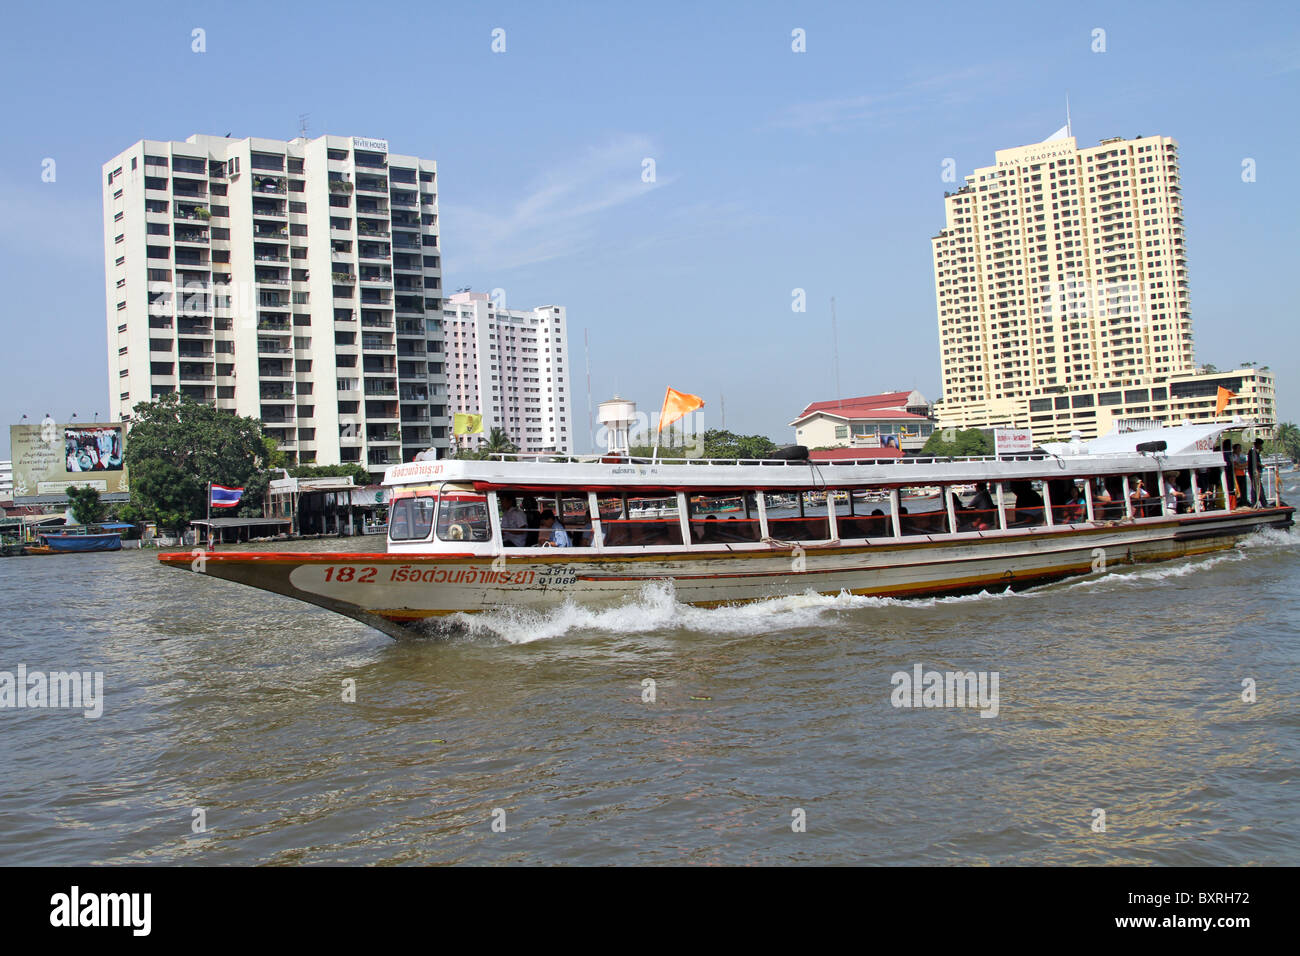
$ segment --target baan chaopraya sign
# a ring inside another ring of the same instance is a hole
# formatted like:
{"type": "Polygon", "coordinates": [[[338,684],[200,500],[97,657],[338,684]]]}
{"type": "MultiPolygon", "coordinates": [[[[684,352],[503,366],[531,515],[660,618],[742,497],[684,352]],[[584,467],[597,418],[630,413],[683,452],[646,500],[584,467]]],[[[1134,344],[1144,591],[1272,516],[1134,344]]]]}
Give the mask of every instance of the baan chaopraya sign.
{"type": "Polygon", "coordinates": [[[69,487],[90,487],[99,491],[102,499],[109,501],[129,501],[129,484],[124,462],[125,428],[121,422],[59,424],[48,418],[37,425],[14,425],[10,427],[14,501],[15,505],[34,504],[61,504],[67,501],[66,492],[69,487]]]}

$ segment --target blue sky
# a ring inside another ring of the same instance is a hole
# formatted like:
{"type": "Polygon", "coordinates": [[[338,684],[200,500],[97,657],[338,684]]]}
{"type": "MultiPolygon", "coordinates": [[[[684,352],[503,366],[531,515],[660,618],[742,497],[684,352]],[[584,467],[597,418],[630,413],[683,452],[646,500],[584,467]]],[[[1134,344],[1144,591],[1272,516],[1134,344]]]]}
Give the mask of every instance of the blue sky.
{"type": "MultiPolygon", "coordinates": [[[[445,288],[505,289],[508,306],[567,305],[574,370],[583,370],[583,329],[589,329],[593,400],[618,392],[654,412],[667,384],[705,397],[705,427],[720,426],[722,395],[729,429],[790,441],[788,423],[806,402],[835,397],[829,298],[837,298],[841,389],[845,395],[912,387],[939,394],[938,346],[929,238],[944,225],[942,161],[954,158],[959,177],[993,161],[994,150],[1042,140],[1063,124],[1066,93],[1081,146],[1112,135],[1171,135],[1180,142],[1197,360],[1223,366],[1255,360],[1278,373],[1280,419],[1300,419],[1296,275],[1300,16],[1291,4],[995,5],[474,3],[125,3],[10,4],[0,45],[5,150],[0,151],[0,277],[4,290],[0,422],[105,414],[107,385],[99,172],[102,163],[139,138],[182,139],[194,132],[292,138],[306,112],[310,133],[386,137],[394,151],[438,160],[445,288]],[[791,312],[792,288],[806,289],[808,312],[791,312]],[[193,28],[206,30],[206,53],[191,51],[193,28]],[[56,182],[41,182],[43,159],[56,160],[56,182]],[[791,51],[793,29],[805,30],[807,52],[791,51]],[[1241,163],[1254,158],[1257,181],[1242,183],[1241,163]],[[1106,52],[1092,52],[1094,29],[1105,29],[1106,52]],[[655,182],[642,182],[643,159],[655,160],[655,182]],[[505,30],[505,53],[491,51],[495,28],[505,30]]],[[[587,438],[585,383],[579,375],[574,392],[580,448],[587,438]]]]}

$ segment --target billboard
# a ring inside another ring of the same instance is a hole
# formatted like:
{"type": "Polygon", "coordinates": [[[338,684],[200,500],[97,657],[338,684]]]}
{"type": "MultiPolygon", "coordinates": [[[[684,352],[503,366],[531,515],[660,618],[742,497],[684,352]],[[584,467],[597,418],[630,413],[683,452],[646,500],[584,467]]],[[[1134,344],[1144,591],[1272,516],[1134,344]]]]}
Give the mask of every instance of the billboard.
{"type": "Polygon", "coordinates": [[[994,433],[996,455],[1029,453],[1033,451],[1034,443],[1031,430],[1024,428],[995,428],[994,433]]]}
{"type": "Polygon", "coordinates": [[[121,422],[59,424],[48,418],[38,425],[14,425],[10,427],[11,453],[13,460],[13,495],[15,504],[61,504],[66,502],[66,488],[74,486],[95,488],[105,500],[129,500],[128,476],[123,462],[125,429],[121,422]]]}

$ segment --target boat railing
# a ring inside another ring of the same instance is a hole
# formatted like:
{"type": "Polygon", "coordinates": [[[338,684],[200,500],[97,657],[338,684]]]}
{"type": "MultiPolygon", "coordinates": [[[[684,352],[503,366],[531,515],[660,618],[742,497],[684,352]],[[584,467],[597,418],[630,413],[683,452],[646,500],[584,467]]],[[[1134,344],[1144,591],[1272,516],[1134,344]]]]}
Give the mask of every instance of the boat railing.
{"type": "Polygon", "coordinates": [[[1044,452],[1033,453],[975,456],[956,456],[914,457],[881,459],[873,458],[833,460],[799,459],[666,458],[656,458],[636,456],[586,455],[563,455],[551,453],[491,453],[487,459],[497,461],[579,464],[694,465],[814,467],[859,466],[865,465],[891,467],[899,465],[928,465],[949,463],[1010,462],[1042,461],[1055,457],[1044,452]]]}

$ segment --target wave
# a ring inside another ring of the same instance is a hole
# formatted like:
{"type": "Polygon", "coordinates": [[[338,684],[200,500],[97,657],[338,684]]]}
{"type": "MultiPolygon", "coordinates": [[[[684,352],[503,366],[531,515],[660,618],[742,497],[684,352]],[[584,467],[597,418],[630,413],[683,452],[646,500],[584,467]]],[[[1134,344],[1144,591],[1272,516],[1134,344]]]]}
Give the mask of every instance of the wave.
{"type": "Polygon", "coordinates": [[[1032,600],[1070,590],[1141,586],[1200,573],[1221,564],[1248,560],[1247,551],[1290,549],[1300,546],[1300,533],[1266,529],[1244,540],[1238,549],[1154,564],[1113,564],[1107,571],[1021,591],[982,591],[973,594],[920,598],[896,598],[853,595],[846,592],[828,596],[810,590],[799,594],[713,608],[699,608],[679,602],[671,581],[647,582],[636,595],[615,606],[590,608],[567,601],[558,607],[542,610],[503,608],[477,614],[457,614],[425,626],[425,633],[441,636],[451,635],[521,644],[563,637],[573,633],[618,634],[650,634],[680,630],[719,635],[784,631],[825,626],[846,612],[884,608],[912,613],[955,604],[1032,600]]]}

